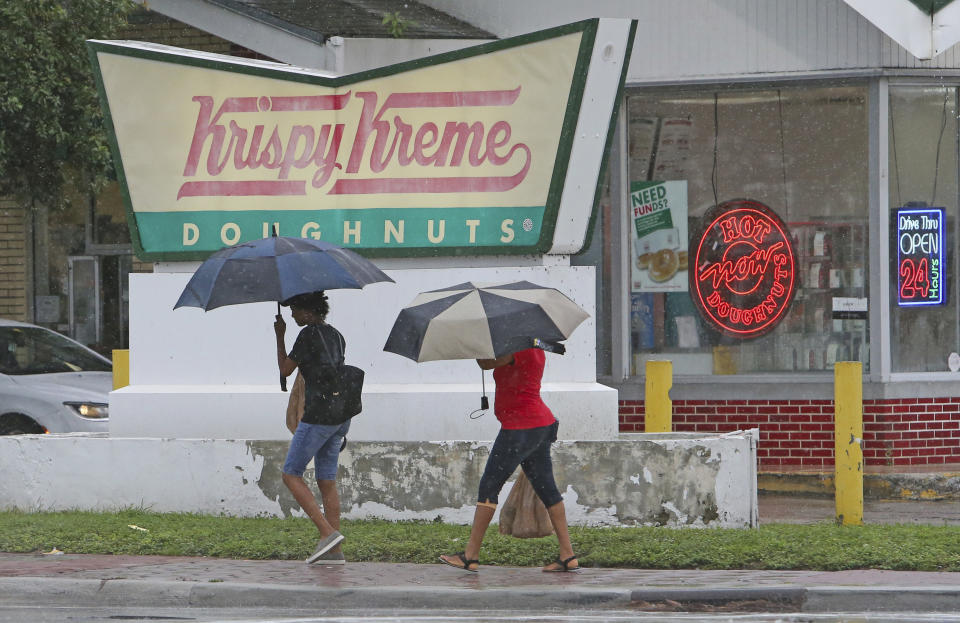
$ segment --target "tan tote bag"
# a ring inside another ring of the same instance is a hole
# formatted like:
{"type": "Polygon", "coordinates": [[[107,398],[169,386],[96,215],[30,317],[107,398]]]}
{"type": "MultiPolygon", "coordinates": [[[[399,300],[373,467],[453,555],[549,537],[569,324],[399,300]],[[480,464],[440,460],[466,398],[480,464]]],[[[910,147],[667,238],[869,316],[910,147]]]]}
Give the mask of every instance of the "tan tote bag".
{"type": "Polygon", "coordinates": [[[286,424],[291,433],[295,433],[304,412],[305,400],[305,382],[302,375],[298,372],[289,396],[286,414],[286,424]]]}
{"type": "Polygon", "coordinates": [[[537,496],[524,472],[521,470],[506,501],[500,509],[499,532],[519,538],[535,538],[548,536],[554,533],[548,513],[543,503],[537,496]]]}

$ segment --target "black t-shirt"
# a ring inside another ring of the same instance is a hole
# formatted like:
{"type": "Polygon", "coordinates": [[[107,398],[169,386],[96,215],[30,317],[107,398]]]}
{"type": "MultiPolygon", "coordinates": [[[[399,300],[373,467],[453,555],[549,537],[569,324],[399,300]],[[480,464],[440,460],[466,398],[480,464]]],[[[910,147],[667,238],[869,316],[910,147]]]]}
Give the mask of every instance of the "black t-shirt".
{"type": "Polygon", "coordinates": [[[331,389],[331,384],[336,378],[336,370],[344,361],[345,340],[338,330],[328,324],[308,325],[301,330],[288,357],[296,362],[305,382],[305,396],[303,421],[310,424],[335,424],[340,422],[328,421],[320,403],[320,398],[331,389]]]}

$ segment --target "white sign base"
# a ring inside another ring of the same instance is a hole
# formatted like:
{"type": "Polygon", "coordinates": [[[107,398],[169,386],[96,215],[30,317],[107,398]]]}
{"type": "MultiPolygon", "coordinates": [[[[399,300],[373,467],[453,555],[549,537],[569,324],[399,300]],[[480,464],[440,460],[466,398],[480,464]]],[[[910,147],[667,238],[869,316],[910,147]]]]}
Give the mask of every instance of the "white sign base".
{"type": "MultiPolygon", "coordinates": [[[[373,284],[362,290],[329,291],[331,311],[328,319],[347,339],[347,362],[365,369],[364,412],[353,420],[351,439],[373,441],[492,440],[500,428],[493,414],[494,384],[490,371],[483,377],[492,410],[477,420],[468,416],[480,406],[481,372],[473,360],[418,363],[381,350],[398,313],[417,293],[469,281],[480,283],[523,280],[560,289],[591,314],[566,343],[566,355],[548,354],[542,396],[561,423],[559,434],[562,439],[616,439],[618,427],[617,390],[596,383],[595,306],[594,267],[531,266],[506,267],[386,270],[396,283],[373,284]]],[[[262,303],[225,307],[206,312],[192,308],[172,309],[191,272],[131,274],[130,321],[130,386],[110,393],[110,436],[230,439],[289,439],[284,416],[289,393],[280,392],[273,331],[276,303],[262,303]]],[[[299,330],[284,307],[288,351],[299,330]]]]}

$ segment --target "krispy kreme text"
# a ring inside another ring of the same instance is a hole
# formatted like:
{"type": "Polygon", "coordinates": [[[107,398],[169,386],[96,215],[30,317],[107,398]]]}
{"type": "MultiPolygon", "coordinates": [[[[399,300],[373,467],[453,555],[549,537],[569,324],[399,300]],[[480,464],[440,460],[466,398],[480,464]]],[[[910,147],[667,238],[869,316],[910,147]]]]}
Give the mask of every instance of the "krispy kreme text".
{"type": "Polygon", "coordinates": [[[416,193],[495,193],[511,190],[523,182],[531,166],[532,150],[516,137],[508,113],[522,92],[520,85],[510,90],[395,92],[358,91],[332,95],[229,97],[219,100],[209,94],[192,96],[198,112],[191,140],[185,151],[183,179],[176,199],[204,196],[288,196],[315,193],[337,195],[416,193]],[[471,119],[471,110],[502,111],[497,116],[471,119]],[[310,113],[310,123],[290,123],[292,113],[302,120],[305,111],[310,113]]]}
{"type": "Polygon", "coordinates": [[[704,219],[705,225],[694,240],[697,245],[690,272],[690,287],[695,303],[706,320],[723,333],[742,338],[757,337],[772,329],[783,317],[792,299],[796,285],[796,257],[786,226],[770,208],[755,201],[738,200],[724,203],[710,211],[704,219]]]}

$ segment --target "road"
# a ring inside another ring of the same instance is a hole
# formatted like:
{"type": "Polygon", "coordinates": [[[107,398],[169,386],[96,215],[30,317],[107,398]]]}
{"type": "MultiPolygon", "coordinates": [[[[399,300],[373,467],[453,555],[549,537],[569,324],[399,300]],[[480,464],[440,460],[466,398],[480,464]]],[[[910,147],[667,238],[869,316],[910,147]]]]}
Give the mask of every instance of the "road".
{"type": "Polygon", "coordinates": [[[535,614],[525,611],[455,612],[422,612],[412,611],[332,612],[321,614],[293,609],[226,609],[220,608],[170,609],[144,608],[38,607],[0,608],[0,623],[113,623],[125,621],[133,622],[254,623],[549,623],[732,623],[871,623],[960,623],[960,615],[905,613],[864,614],[806,613],[678,613],[654,613],[625,610],[572,610],[535,614]]]}

